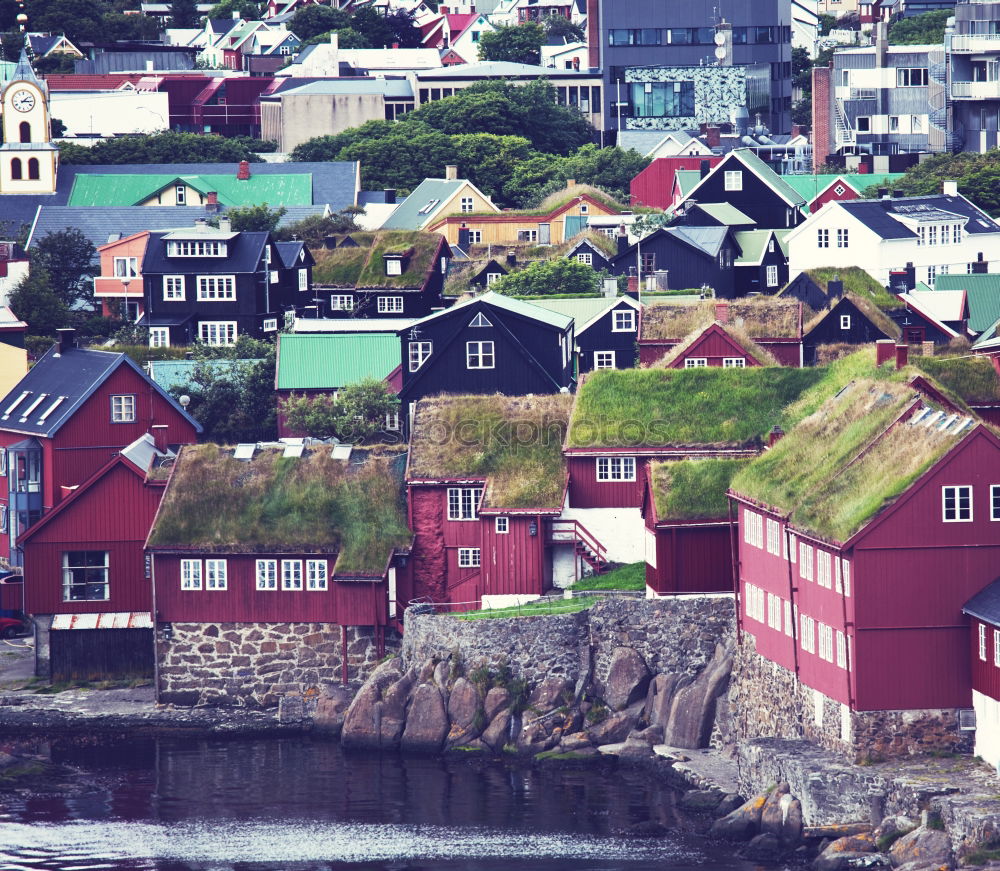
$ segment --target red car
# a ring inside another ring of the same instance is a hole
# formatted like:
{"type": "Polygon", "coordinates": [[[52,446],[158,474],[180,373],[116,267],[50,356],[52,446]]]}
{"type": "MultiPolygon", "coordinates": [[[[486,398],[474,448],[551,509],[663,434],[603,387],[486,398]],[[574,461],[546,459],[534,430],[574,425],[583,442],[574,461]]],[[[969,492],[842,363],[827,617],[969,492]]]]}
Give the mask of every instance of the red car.
{"type": "Polygon", "coordinates": [[[26,625],[21,619],[12,617],[0,616],[0,639],[9,639],[23,636],[29,634],[26,625]]]}

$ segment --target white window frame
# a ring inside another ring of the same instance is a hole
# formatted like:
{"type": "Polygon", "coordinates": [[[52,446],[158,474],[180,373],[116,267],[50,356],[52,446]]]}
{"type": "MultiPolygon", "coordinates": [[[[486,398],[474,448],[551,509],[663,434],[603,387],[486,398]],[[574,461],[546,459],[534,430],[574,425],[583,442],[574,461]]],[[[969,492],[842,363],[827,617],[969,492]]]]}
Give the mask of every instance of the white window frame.
{"type": "Polygon", "coordinates": [[[576,255],[576,260],[580,263],[589,266],[593,266],[593,254],[589,252],[578,252],[576,255]]]}
{"type": "Polygon", "coordinates": [[[768,618],[767,622],[769,627],[779,632],[782,630],[782,599],[772,593],[767,592],[767,614],[768,618]]]}
{"type": "Polygon", "coordinates": [[[185,301],[185,275],[164,275],[162,281],[163,301],[185,301]]]}
{"type": "Polygon", "coordinates": [[[196,279],[196,295],[198,301],[236,301],[236,282],[235,275],[199,275],[196,279]]]}
{"type": "Polygon", "coordinates": [[[806,652],[814,654],[816,652],[815,641],[815,620],[811,617],[804,614],[800,614],[801,638],[801,648],[806,652]]]}
{"type": "Polygon", "coordinates": [[[636,480],[636,464],[635,457],[629,456],[615,456],[611,457],[599,457],[595,459],[596,477],[597,482],[627,482],[636,480]]]}
{"type": "Polygon", "coordinates": [[[377,302],[377,309],[378,313],[402,313],[404,309],[403,300],[403,296],[379,296],[377,302]]]}
{"type": "Polygon", "coordinates": [[[746,359],[743,357],[727,357],[723,359],[723,368],[746,368],[746,359]]]}
{"type": "Polygon", "coordinates": [[[767,553],[774,555],[780,555],[780,542],[781,536],[780,534],[781,528],[779,523],[771,518],[766,518],[766,529],[767,553]]]}
{"type": "Polygon", "coordinates": [[[801,541],[799,543],[799,574],[802,579],[810,581],[814,581],[814,554],[812,546],[801,541]]]}
{"type": "Polygon", "coordinates": [[[309,290],[309,277],[308,268],[299,268],[297,280],[298,282],[298,289],[301,293],[309,290]]]}
{"type": "Polygon", "coordinates": [[[482,230],[469,230],[469,244],[482,244],[482,230]]]}
{"type": "Polygon", "coordinates": [[[831,555],[824,550],[816,549],[815,553],[816,565],[816,581],[818,585],[826,589],[832,589],[831,564],[831,555]]]}
{"type": "Polygon", "coordinates": [[[329,578],[328,573],[328,561],[325,559],[306,559],[306,589],[312,591],[327,591],[329,578]]]}
{"type": "Polygon", "coordinates": [[[770,264],[766,266],[766,286],[771,287],[777,287],[779,283],[779,275],[778,266],[775,264],[770,264]]]}
{"type": "Polygon", "coordinates": [[[467,369],[495,369],[495,361],[494,342],[491,340],[482,340],[480,341],[470,341],[466,343],[466,365],[467,369]]]}
{"type": "Polygon", "coordinates": [[[227,247],[225,243],[217,241],[175,240],[167,243],[167,257],[227,257],[227,247]]]}
{"type": "Polygon", "coordinates": [[[840,315],[840,330],[851,330],[851,315],[840,315]]]}
{"type": "Polygon", "coordinates": [[[113,257],[113,269],[114,277],[118,278],[129,279],[138,277],[138,258],[126,256],[120,257],[113,257]]]}
{"type": "Polygon", "coordinates": [[[613,321],[612,332],[632,332],[636,331],[635,312],[632,308],[627,309],[613,311],[613,321]]]}
{"type": "Polygon", "coordinates": [[[830,248],[830,238],[829,229],[823,228],[817,229],[817,248],[830,248]]]}
{"type": "Polygon", "coordinates": [[[199,330],[199,341],[209,346],[231,346],[235,344],[237,337],[237,321],[201,321],[198,326],[199,330]]]}
{"type": "Polygon", "coordinates": [[[420,368],[433,353],[433,342],[411,341],[408,344],[408,368],[410,372],[415,372],[420,368]]]}
{"type": "Polygon", "coordinates": [[[108,601],[110,597],[110,552],[104,550],[96,549],[95,550],[63,551],[61,560],[62,572],[62,598],[64,602],[89,602],[108,601]],[[69,553],[103,554],[103,565],[69,565],[69,553]],[[103,586],[104,596],[92,597],[88,594],[90,586],[103,586]],[[74,581],[73,570],[83,570],[83,580],[78,582],[74,581]],[[82,588],[82,596],[73,596],[72,592],[74,588],[82,588]],[[101,570],[102,581],[94,580],[96,570],[101,570]]]}
{"type": "Polygon", "coordinates": [[[704,368],[708,366],[707,358],[703,357],[686,357],[684,367],[685,369],[704,368]]]}
{"type": "Polygon", "coordinates": [[[986,624],[980,623],[978,627],[978,651],[979,659],[984,662],[987,661],[986,648],[986,624]]]}
{"type": "Polygon", "coordinates": [[[481,549],[472,547],[460,547],[458,550],[458,564],[459,568],[476,568],[481,567],[481,549]]]}
{"type": "Polygon", "coordinates": [[[177,184],[175,187],[175,205],[180,206],[186,205],[187,191],[187,186],[183,184],[177,184]]]}
{"type": "Polygon", "coordinates": [[[298,559],[281,559],[281,589],[284,591],[301,591],[303,588],[303,570],[302,561],[298,559]]]}
{"type": "Polygon", "coordinates": [[[485,277],[486,279],[486,285],[487,287],[491,286],[503,278],[505,274],[498,272],[488,272],[485,277]]]}
{"type": "Polygon", "coordinates": [[[397,276],[402,275],[402,263],[401,258],[393,257],[385,259],[385,274],[389,276],[397,276]]]}
{"type": "Polygon", "coordinates": [[[474,198],[470,196],[463,196],[460,200],[460,211],[463,213],[470,213],[474,211],[474,198]]]}
{"type": "Polygon", "coordinates": [[[991,516],[991,521],[1000,521],[1000,485],[990,485],[991,516]]]}
{"type": "Polygon", "coordinates": [[[215,591],[227,591],[228,575],[227,559],[212,558],[205,560],[205,589],[215,591]]]}
{"type": "Polygon", "coordinates": [[[354,307],[354,296],[343,294],[335,294],[330,296],[330,306],[332,311],[353,311],[354,307]]]}
{"type": "Polygon", "coordinates": [[[484,488],[480,486],[476,487],[449,487],[447,491],[447,520],[452,521],[479,521],[478,511],[484,488]]]}
{"type": "Polygon", "coordinates": [[[277,577],[277,559],[257,559],[255,568],[256,586],[256,590],[261,591],[277,591],[278,586],[277,577]]]}
{"type": "Polygon", "coordinates": [[[203,576],[202,561],[199,559],[180,559],[180,585],[182,590],[202,590],[203,586],[203,576]]]}
{"type": "Polygon", "coordinates": [[[603,369],[616,369],[616,356],[614,351],[594,351],[594,364],[593,368],[596,370],[603,369]]]}
{"type": "Polygon", "coordinates": [[[276,332],[278,328],[277,318],[265,318],[262,323],[262,332],[276,332]]]}
{"type": "Polygon", "coordinates": [[[1000,668],[1000,630],[994,628],[993,633],[993,642],[994,666],[1000,668]]]}
{"type": "Polygon", "coordinates": [[[848,665],[847,644],[847,640],[845,634],[840,630],[836,630],[836,665],[840,668],[847,669],[848,665]]]}
{"type": "Polygon", "coordinates": [[[509,534],[509,518],[505,516],[497,516],[495,519],[495,534],[509,534]]]}
{"type": "Polygon", "coordinates": [[[849,228],[839,228],[836,232],[836,247],[839,249],[847,249],[849,246],[849,228]]]}
{"type": "Polygon", "coordinates": [[[841,566],[841,576],[843,588],[843,593],[846,599],[851,596],[851,567],[850,563],[845,557],[840,560],[841,566]]]}
{"type": "Polygon", "coordinates": [[[964,522],[973,522],[973,494],[971,485],[950,485],[942,487],[942,521],[947,523],[964,522]],[[967,501],[967,508],[963,509],[962,504],[963,496],[967,501]],[[953,501],[953,506],[949,509],[949,500],[953,501]],[[967,516],[962,516],[967,513],[967,516]]]}
{"type": "Polygon", "coordinates": [[[734,171],[724,171],[724,190],[729,191],[743,191],[743,172],[738,170],[734,171]]]}
{"type": "Polygon", "coordinates": [[[110,396],[111,402],[111,423],[132,423],[136,421],[136,396],[133,394],[114,394],[110,396]]]}
{"type": "Polygon", "coordinates": [[[832,627],[819,621],[818,626],[818,656],[823,660],[832,663],[834,660],[834,652],[833,631],[832,627]]]}

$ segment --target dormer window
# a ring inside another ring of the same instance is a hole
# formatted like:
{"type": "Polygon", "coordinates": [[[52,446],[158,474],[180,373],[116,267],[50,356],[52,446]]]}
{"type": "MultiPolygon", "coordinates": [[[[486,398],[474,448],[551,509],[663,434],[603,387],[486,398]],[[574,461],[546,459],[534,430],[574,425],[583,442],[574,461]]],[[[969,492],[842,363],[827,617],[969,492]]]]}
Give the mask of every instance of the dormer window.
{"type": "Polygon", "coordinates": [[[385,263],[386,275],[397,276],[402,274],[402,264],[400,258],[390,258],[386,257],[385,263]]]}
{"type": "Polygon", "coordinates": [[[167,257],[227,257],[227,246],[225,242],[217,241],[192,241],[170,240],[167,245],[167,257]]]}
{"type": "Polygon", "coordinates": [[[182,184],[175,185],[175,200],[177,206],[186,205],[186,186],[182,184]]]}

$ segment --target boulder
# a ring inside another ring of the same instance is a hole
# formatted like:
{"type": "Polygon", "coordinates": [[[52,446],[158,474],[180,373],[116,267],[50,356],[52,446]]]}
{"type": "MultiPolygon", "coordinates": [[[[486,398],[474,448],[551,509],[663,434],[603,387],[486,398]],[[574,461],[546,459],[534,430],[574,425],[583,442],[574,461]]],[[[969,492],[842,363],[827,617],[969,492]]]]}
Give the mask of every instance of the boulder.
{"type": "Polygon", "coordinates": [[[681,808],[701,812],[714,812],[719,805],[723,797],[722,793],[717,790],[692,789],[687,791],[682,795],[679,803],[681,808]]]}
{"type": "Polygon", "coordinates": [[[517,738],[517,745],[520,752],[534,754],[546,751],[556,746],[560,740],[560,734],[550,734],[542,723],[536,721],[525,725],[521,730],[517,738]]]}
{"type": "Polygon", "coordinates": [[[405,725],[400,742],[401,749],[408,752],[435,753],[440,751],[448,730],[448,718],[442,694],[438,687],[428,683],[423,683],[416,687],[412,694],[405,725]]]}
{"type": "Polygon", "coordinates": [[[501,710],[491,721],[480,737],[483,743],[496,753],[501,752],[506,744],[510,741],[510,733],[511,713],[507,710],[501,710]]]}
{"type": "Polygon", "coordinates": [[[413,688],[413,678],[408,674],[404,674],[394,683],[385,690],[383,694],[379,731],[382,746],[391,747],[397,747],[406,724],[407,708],[413,688]]]}
{"type": "Polygon", "coordinates": [[[708,836],[733,841],[747,840],[758,833],[763,807],[767,799],[767,795],[759,795],[752,798],[730,813],[714,822],[709,830],[708,836]]]}
{"type": "Polygon", "coordinates": [[[448,659],[440,662],[435,666],[433,677],[434,682],[442,691],[446,691],[448,684],[451,671],[451,661],[448,659]]]}
{"type": "Polygon", "coordinates": [[[716,817],[724,817],[743,805],[744,801],[743,797],[734,793],[729,793],[722,798],[715,810],[716,817]]]}
{"type": "Polygon", "coordinates": [[[563,694],[567,691],[572,691],[572,686],[567,680],[557,677],[548,677],[539,683],[531,693],[528,702],[528,709],[538,715],[542,715],[567,704],[563,694]]]}
{"type": "Polygon", "coordinates": [[[657,674],[650,683],[642,716],[643,721],[657,726],[664,727],[669,719],[671,703],[674,689],[677,683],[677,675],[657,674]]]}
{"type": "Polygon", "coordinates": [[[780,858],[784,851],[781,843],[778,837],[771,832],[756,834],[740,852],[740,856],[751,861],[766,862],[775,862],[780,858]]]}
{"type": "Polygon", "coordinates": [[[314,731],[338,738],[342,730],[346,714],[351,704],[352,696],[348,688],[340,686],[325,687],[317,701],[313,719],[314,731]]]}
{"type": "Polygon", "coordinates": [[[647,743],[651,746],[655,746],[663,743],[663,732],[662,727],[654,725],[641,730],[633,731],[629,737],[634,737],[647,743]]]}
{"type": "Polygon", "coordinates": [[[641,700],[645,700],[651,677],[646,664],[633,648],[625,647],[617,647],[613,652],[604,691],[604,701],[612,711],[620,711],[641,700]]]}
{"type": "Polygon", "coordinates": [[[632,732],[626,739],[626,740],[618,753],[619,759],[631,761],[653,760],[657,758],[654,752],[651,744],[636,735],[640,733],[632,732]]]}
{"type": "Polygon", "coordinates": [[[510,693],[505,688],[495,687],[489,690],[486,695],[484,701],[484,714],[487,721],[492,722],[500,711],[507,708],[510,704],[510,693]]]}
{"type": "Polygon", "coordinates": [[[341,734],[341,742],[345,748],[377,748],[380,744],[381,694],[378,686],[370,681],[363,686],[354,699],[345,716],[341,734]]]}
{"type": "Polygon", "coordinates": [[[846,851],[830,852],[829,847],[813,861],[813,868],[817,871],[847,871],[847,869],[855,869],[876,867],[884,864],[884,858],[881,854],[873,852],[856,852],[846,851]]]}
{"type": "Polygon", "coordinates": [[[876,840],[874,834],[870,832],[841,837],[829,843],[823,852],[836,853],[861,853],[876,852],[876,840]]]}
{"type": "Polygon", "coordinates": [[[448,701],[448,715],[450,727],[447,743],[448,748],[466,744],[478,736],[485,721],[478,689],[464,677],[460,677],[455,682],[448,701]]]}
{"type": "Polygon", "coordinates": [[[588,727],[587,733],[591,741],[597,745],[621,742],[625,740],[634,727],[638,717],[638,712],[623,711],[609,716],[600,722],[588,727]]]}
{"type": "Polygon", "coordinates": [[[904,835],[893,843],[889,855],[892,866],[896,868],[912,863],[927,865],[952,867],[952,853],[950,840],[946,832],[921,826],[908,834],[904,835]]]}
{"type": "Polygon", "coordinates": [[[801,842],[803,825],[801,804],[798,799],[788,793],[788,784],[783,784],[770,794],[762,810],[761,821],[761,832],[774,834],[785,848],[793,848],[801,842]]]}
{"type": "Polygon", "coordinates": [[[563,736],[559,745],[559,750],[569,752],[582,750],[593,746],[588,736],[584,733],[573,733],[563,736]]]}
{"type": "Polygon", "coordinates": [[[727,688],[733,660],[732,651],[722,644],[717,644],[713,658],[693,681],[684,686],[674,690],[669,717],[664,730],[665,743],[671,746],[685,748],[699,748],[708,746],[715,718],[715,701],[727,688]]]}

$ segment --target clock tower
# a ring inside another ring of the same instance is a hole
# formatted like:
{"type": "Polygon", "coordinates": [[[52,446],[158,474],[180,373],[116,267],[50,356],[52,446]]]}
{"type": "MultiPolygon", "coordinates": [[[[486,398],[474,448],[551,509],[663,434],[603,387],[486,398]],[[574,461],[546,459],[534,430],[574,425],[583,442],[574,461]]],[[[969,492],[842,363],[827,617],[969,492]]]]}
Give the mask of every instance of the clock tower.
{"type": "Polygon", "coordinates": [[[2,117],[3,142],[0,146],[0,194],[42,194],[55,192],[58,163],[58,149],[51,143],[48,86],[36,77],[26,53],[23,49],[11,79],[0,94],[0,110],[2,117]]]}

